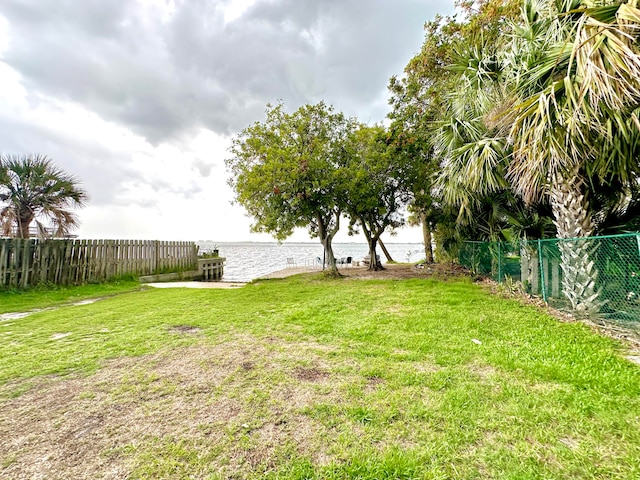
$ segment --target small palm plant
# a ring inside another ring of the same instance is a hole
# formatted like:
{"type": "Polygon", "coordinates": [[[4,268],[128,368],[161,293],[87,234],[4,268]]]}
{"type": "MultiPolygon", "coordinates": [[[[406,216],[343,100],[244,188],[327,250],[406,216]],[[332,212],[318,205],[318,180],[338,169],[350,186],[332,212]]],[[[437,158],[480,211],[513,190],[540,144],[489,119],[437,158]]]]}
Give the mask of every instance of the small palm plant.
{"type": "Polygon", "coordinates": [[[78,223],[77,217],[72,210],[83,206],[88,197],[85,191],[80,188],[77,179],[56,167],[48,157],[37,154],[20,156],[6,155],[0,156],[0,231],[3,236],[14,236],[18,238],[30,238],[30,226],[34,221],[40,237],[46,237],[51,233],[57,236],[67,235],[78,223]],[[47,225],[53,226],[53,231],[47,230],[47,225]]]}

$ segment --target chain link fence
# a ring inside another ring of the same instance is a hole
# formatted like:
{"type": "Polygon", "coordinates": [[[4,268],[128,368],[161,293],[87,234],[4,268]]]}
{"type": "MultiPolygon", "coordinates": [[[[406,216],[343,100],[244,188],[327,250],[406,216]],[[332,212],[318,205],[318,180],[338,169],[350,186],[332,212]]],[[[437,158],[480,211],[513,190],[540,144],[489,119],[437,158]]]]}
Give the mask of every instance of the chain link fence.
{"type": "Polygon", "coordinates": [[[568,239],[552,239],[521,241],[515,244],[494,242],[464,242],[460,250],[459,259],[461,264],[476,274],[489,276],[495,280],[512,288],[521,288],[527,293],[539,296],[555,308],[603,318],[640,329],[640,233],[609,236],[568,239]]]}

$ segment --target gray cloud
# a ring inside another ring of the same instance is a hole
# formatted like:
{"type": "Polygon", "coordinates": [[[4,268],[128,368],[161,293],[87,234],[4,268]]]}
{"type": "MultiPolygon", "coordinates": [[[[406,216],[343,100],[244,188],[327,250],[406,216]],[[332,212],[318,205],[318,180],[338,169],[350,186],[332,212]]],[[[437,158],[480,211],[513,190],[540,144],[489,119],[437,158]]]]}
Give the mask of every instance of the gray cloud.
{"type": "Polygon", "coordinates": [[[28,90],[82,105],[110,121],[122,124],[156,144],[183,137],[201,126],[224,135],[232,134],[262,116],[266,103],[282,99],[290,109],[323,99],[349,115],[357,115],[364,121],[383,119],[387,106],[381,101],[390,75],[401,72],[409,57],[419,49],[422,37],[421,24],[444,7],[434,0],[327,0],[322,2],[293,0],[260,0],[235,21],[224,24],[222,3],[209,0],[176,1],[174,14],[168,19],[145,10],[130,0],[3,0],[0,12],[9,22],[11,43],[2,60],[19,72],[28,90]]]}
{"type": "Polygon", "coordinates": [[[118,194],[120,185],[131,180],[143,181],[144,175],[130,167],[132,160],[131,156],[107,149],[89,139],[83,141],[69,135],[0,114],[0,144],[2,153],[20,155],[30,153],[40,153],[48,155],[59,167],[76,177],[82,186],[89,193],[91,205],[100,206],[110,204],[118,194]]]}
{"type": "Polygon", "coordinates": [[[211,175],[214,165],[206,160],[200,159],[199,158],[194,160],[193,165],[202,177],[208,177],[211,175]]]}
{"type": "MultiPolygon", "coordinates": [[[[100,145],[90,138],[82,139],[44,127],[9,118],[0,113],[0,145],[4,154],[42,153],[47,155],[62,169],[75,176],[83,188],[89,193],[91,206],[104,206],[113,204],[124,205],[138,205],[143,207],[156,206],[162,196],[173,195],[187,199],[195,198],[204,191],[194,180],[184,184],[177,183],[155,176],[153,172],[146,172],[132,167],[134,162],[131,152],[119,152],[100,145]],[[121,197],[124,187],[132,185],[135,191],[145,192],[145,184],[154,193],[150,198],[140,195],[121,197]]],[[[212,166],[199,159],[193,162],[193,167],[201,172],[211,170],[212,166]]]]}
{"type": "Polygon", "coordinates": [[[164,218],[154,233],[161,239],[183,231],[185,222],[201,209],[214,220],[204,224],[194,222],[199,231],[245,238],[249,229],[239,207],[228,207],[230,192],[224,184],[219,138],[210,157],[190,149],[196,132],[203,127],[223,136],[232,135],[254,121],[264,119],[265,103],[283,100],[288,110],[322,100],[367,123],[382,120],[387,112],[386,82],[391,75],[400,73],[411,56],[421,48],[423,22],[439,13],[451,13],[453,0],[445,5],[439,0],[259,0],[235,20],[225,24],[224,7],[231,0],[166,0],[175,6],[170,15],[155,7],[144,7],[136,0],[0,0],[0,25],[8,26],[9,46],[0,52],[0,60],[16,71],[27,94],[25,106],[20,92],[15,103],[0,110],[0,153],[47,153],[62,169],[77,176],[90,195],[90,206],[102,207],[90,223],[103,235],[133,237],[144,220],[126,216],[130,205],[157,212],[150,217],[164,218]],[[73,123],[65,124],[67,101],[118,127],[127,129],[160,147],[155,150],[125,135],[121,146],[111,126],[106,131],[74,130],[73,123]],[[184,217],[163,216],[167,202],[184,202],[184,217]]]}

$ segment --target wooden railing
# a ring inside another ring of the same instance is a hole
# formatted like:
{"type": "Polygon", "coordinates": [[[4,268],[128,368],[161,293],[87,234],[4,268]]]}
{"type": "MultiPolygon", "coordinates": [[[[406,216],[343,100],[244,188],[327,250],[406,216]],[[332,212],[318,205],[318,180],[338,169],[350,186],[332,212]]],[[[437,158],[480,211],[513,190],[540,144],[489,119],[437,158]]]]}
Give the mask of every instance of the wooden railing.
{"type": "Polygon", "coordinates": [[[45,283],[65,285],[105,281],[115,277],[130,275],[144,275],[197,269],[197,246],[192,242],[152,241],[144,240],[81,240],[75,239],[61,240],[13,239],[0,239],[0,286],[23,287],[45,283]]]}

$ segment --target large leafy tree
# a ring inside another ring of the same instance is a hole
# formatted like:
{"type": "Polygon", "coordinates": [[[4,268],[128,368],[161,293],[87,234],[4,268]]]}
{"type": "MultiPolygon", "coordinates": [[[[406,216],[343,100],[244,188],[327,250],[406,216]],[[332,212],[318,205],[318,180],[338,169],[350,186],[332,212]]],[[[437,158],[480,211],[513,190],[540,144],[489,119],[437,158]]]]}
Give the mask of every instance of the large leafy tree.
{"type": "Polygon", "coordinates": [[[62,171],[46,156],[37,154],[20,156],[4,155],[0,158],[0,227],[4,236],[15,236],[19,238],[29,238],[32,222],[36,224],[39,236],[44,237],[51,235],[62,236],[67,234],[78,225],[78,220],[72,209],[83,206],[88,197],[84,190],[80,188],[78,181],[75,177],[62,171]]]}
{"type": "Polygon", "coordinates": [[[332,246],[332,239],[338,231],[343,208],[341,184],[337,175],[338,166],[345,153],[346,142],[354,122],[322,102],[315,105],[306,105],[291,113],[286,113],[283,104],[267,105],[265,122],[257,122],[243,130],[233,141],[231,149],[232,157],[225,161],[232,174],[228,182],[235,192],[237,202],[243,206],[254,220],[252,231],[271,233],[277,240],[283,240],[292,234],[296,227],[307,228],[311,236],[319,238],[325,250],[325,258],[331,271],[337,271],[332,246]]]}
{"type": "Polygon", "coordinates": [[[385,128],[379,125],[373,126],[360,125],[353,133],[350,138],[348,154],[343,157],[342,184],[344,188],[345,213],[350,217],[350,228],[352,233],[361,230],[367,241],[369,248],[369,270],[379,270],[384,269],[377,259],[376,250],[380,237],[385,230],[392,230],[405,224],[402,212],[410,197],[406,181],[409,176],[407,172],[411,164],[403,162],[404,157],[393,156],[393,150],[389,145],[389,135],[385,128]]]}
{"type": "Polygon", "coordinates": [[[432,235],[438,210],[437,194],[433,190],[433,176],[438,167],[438,160],[434,157],[430,137],[433,130],[432,123],[441,113],[442,99],[449,77],[444,67],[448,63],[450,35],[457,24],[454,19],[450,19],[442,25],[443,19],[439,17],[425,25],[426,33],[424,42],[420,52],[407,63],[402,77],[392,76],[388,86],[391,96],[389,102],[392,108],[388,116],[391,120],[390,131],[391,145],[397,158],[404,157],[403,162],[410,162],[413,167],[407,178],[412,197],[409,207],[410,212],[409,224],[422,226],[426,262],[433,262],[432,235]]]}
{"type": "Polygon", "coordinates": [[[422,228],[425,258],[431,264],[434,260],[432,245],[433,240],[432,236],[440,211],[439,198],[433,187],[433,179],[439,165],[433,155],[433,148],[428,144],[424,135],[420,135],[407,129],[394,121],[391,125],[389,135],[389,144],[390,152],[398,162],[402,164],[406,173],[405,184],[411,194],[410,202],[408,206],[409,215],[408,223],[413,226],[421,226],[422,228]]]}

